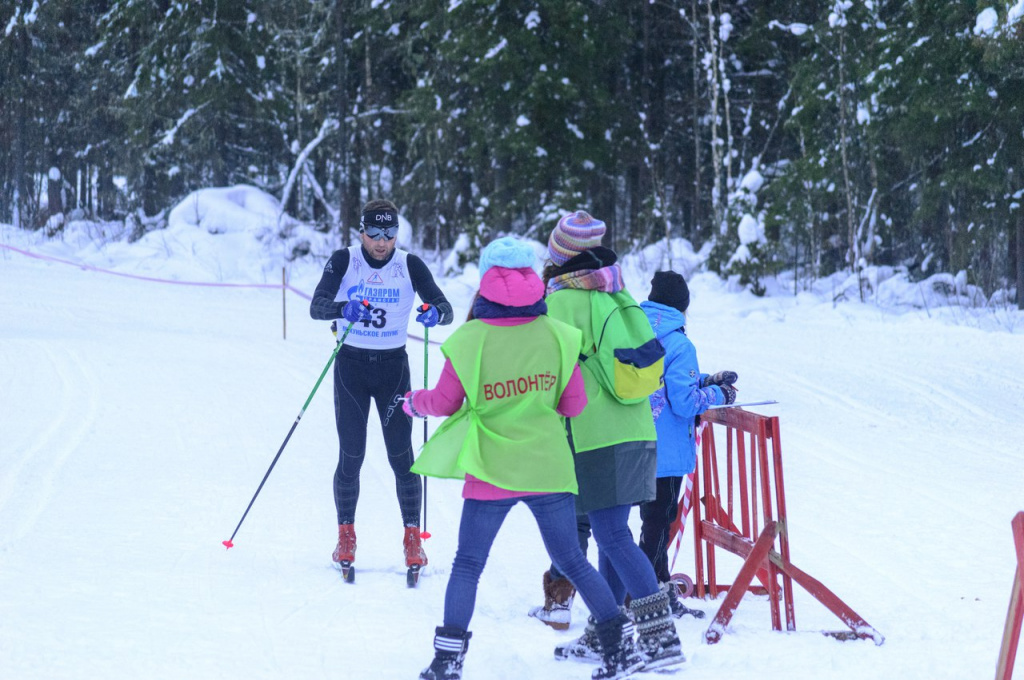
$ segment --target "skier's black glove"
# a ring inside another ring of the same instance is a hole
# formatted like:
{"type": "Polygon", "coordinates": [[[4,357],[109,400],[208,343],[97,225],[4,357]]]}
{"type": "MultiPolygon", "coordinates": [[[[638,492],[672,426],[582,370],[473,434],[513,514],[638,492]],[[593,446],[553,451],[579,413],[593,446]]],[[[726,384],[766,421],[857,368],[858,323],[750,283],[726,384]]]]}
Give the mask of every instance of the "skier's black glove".
{"type": "Polygon", "coordinates": [[[436,309],[440,318],[438,323],[443,326],[451,324],[453,320],[453,310],[451,305],[446,301],[440,301],[433,305],[436,309]]]}
{"type": "Polygon", "coordinates": [[[727,405],[735,403],[737,391],[735,388],[727,384],[717,385],[722,395],[722,404],[727,405]]]}
{"type": "Polygon", "coordinates": [[[712,385],[728,385],[730,386],[736,383],[738,379],[738,374],[733,371],[720,371],[713,374],[706,376],[701,383],[701,387],[706,387],[712,385]]]}

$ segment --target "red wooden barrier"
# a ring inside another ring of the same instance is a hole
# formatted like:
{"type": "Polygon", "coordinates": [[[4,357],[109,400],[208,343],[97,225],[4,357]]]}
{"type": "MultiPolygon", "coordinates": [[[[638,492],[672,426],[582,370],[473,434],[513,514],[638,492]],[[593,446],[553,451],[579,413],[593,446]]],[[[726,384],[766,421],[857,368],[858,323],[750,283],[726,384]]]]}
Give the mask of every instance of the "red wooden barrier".
{"type": "Polygon", "coordinates": [[[1013,674],[1015,658],[1021,634],[1024,617],[1024,563],[1024,512],[1018,512],[1011,524],[1014,538],[1017,560],[1016,572],[1012,588],[1008,614],[1004,630],[1003,640],[997,665],[996,680],[1011,680],[1013,674]]]}
{"type": "Polygon", "coordinates": [[[787,631],[796,630],[793,591],[794,581],[836,615],[850,630],[824,633],[839,639],[871,639],[880,646],[885,638],[819,581],[795,566],[790,560],[790,553],[778,417],[764,416],[737,408],[708,410],[702,417],[706,424],[701,443],[701,454],[694,481],[693,528],[695,551],[695,593],[697,597],[718,597],[720,591],[728,592],[704,636],[710,645],[720,640],[744,594],[750,592],[768,595],[773,630],[781,630],[784,610],[787,631]],[[716,571],[716,547],[740,556],[744,561],[732,584],[719,584],[716,571]],[[756,576],[761,586],[751,585],[756,576]],[[719,446],[719,441],[724,442],[724,453],[719,446]],[[716,442],[716,429],[722,439],[716,442]]]}

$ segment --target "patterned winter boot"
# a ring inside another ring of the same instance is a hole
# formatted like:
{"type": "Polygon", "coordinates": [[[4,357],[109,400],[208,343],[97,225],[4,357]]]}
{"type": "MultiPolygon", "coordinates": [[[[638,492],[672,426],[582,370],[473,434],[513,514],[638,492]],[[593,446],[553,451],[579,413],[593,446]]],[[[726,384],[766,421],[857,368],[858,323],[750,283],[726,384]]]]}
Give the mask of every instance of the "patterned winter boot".
{"type": "Polygon", "coordinates": [[[556,646],[554,652],[556,659],[562,660],[566,659],[589,662],[600,662],[602,659],[600,645],[596,629],[596,622],[593,616],[589,616],[583,634],[575,640],[556,646]]]}
{"type": "Polygon", "coordinates": [[[339,563],[347,563],[351,564],[354,560],[354,556],[356,548],[356,536],[354,528],[354,524],[341,524],[339,527],[339,536],[337,545],[333,553],[333,561],[339,563]]]}
{"type": "Polygon", "coordinates": [[[441,626],[436,628],[434,642],[435,656],[429,667],[423,670],[419,676],[420,680],[461,680],[463,663],[472,633],[457,628],[441,626]]]}
{"type": "Polygon", "coordinates": [[[571,609],[576,591],[572,583],[566,577],[553,578],[550,571],[546,571],[543,576],[543,590],[545,598],[544,606],[533,607],[529,612],[529,616],[537,618],[547,625],[557,630],[563,631],[569,629],[571,622],[571,609]]]}
{"type": "Polygon", "coordinates": [[[403,542],[406,566],[409,567],[417,566],[422,567],[428,563],[427,557],[421,543],[420,529],[415,526],[406,526],[405,530],[403,542]]]}
{"type": "Polygon", "coordinates": [[[592,674],[593,680],[615,680],[628,677],[645,667],[645,659],[638,649],[634,641],[635,626],[624,613],[620,613],[616,618],[594,625],[602,653],[602,664],[592,674]]]}
{"type": "Polygon", "coordinates": [[[663,587],[659,592],[646,597],[632,600],[630,606],[635,618],[638,635],[637,646],[647,661],[647,669],[661,668],[682,663],[685,659],[671,613],[667,588],[663,587]]]}

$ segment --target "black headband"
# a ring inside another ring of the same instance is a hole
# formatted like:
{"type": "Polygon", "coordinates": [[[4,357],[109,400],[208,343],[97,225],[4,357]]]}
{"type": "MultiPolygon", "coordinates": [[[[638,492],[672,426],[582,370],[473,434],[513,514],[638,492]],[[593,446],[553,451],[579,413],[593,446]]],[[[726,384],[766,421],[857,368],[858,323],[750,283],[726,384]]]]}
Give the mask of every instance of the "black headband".
{"type": "Polygon", "coordinates": [[[384,209],[370,210],[361,213],[360,228],[363,229],[370,227],[386,228],[399,226],[398,213],[392,210],[385,208],[384,209]]]}

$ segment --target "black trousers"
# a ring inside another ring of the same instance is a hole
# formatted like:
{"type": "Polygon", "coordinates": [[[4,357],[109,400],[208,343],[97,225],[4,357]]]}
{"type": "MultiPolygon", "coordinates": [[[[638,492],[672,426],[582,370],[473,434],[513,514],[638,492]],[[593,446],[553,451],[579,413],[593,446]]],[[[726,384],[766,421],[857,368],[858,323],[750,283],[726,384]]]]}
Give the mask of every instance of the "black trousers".
{"type": "Polygon", "coordinates": [[[678,504],[684,477],[661,477],[656,480],[656,499],[640,504],[640,514],[642,522],[639,546],[651,562],[659,582],[668,582],[671,577],[668,566],[669,529],[678,512],[678,504]]]}
{"type": "Polygon", "coordinates": [[[405,347],[388,350],[370,350],[343,346],[337,356],[334,369],[335,411],[340,447],[338,464],[334,477],[334,495],[339,525],[354,523],[360,488],[360,472],[365,456],[370,400],[374,401],[381,424],[388,459],[396,480],[396,491],[403,524],[409,526],[419,526],[422,485],[420,477],[409,471],[414,459],[411,440],[412,419],[402,411],[401,397],[411,388],[408,358],[405,347]]]}

